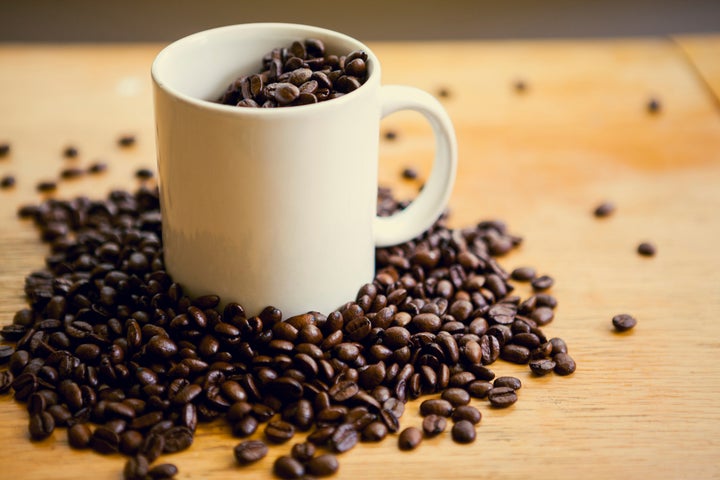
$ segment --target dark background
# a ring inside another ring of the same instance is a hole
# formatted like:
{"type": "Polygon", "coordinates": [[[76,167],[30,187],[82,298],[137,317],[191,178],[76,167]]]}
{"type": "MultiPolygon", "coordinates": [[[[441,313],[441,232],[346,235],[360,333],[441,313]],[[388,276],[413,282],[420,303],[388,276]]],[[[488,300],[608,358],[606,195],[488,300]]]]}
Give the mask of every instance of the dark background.
{"type": "Polygon", "coordinates": [[[442,0],[357,0],[353,1],[281,0],[259,1],[235,0],[131,0],[119,1],[85,0],[0,0],[0,42],[123,42],[170,41],[200,30],[229,24],[265,21],[304,23],[341,31],[364,41],[508,38],[567,38],[655,36],[720,31],[720,0],[536,0],[501,1],[442,0]]]}

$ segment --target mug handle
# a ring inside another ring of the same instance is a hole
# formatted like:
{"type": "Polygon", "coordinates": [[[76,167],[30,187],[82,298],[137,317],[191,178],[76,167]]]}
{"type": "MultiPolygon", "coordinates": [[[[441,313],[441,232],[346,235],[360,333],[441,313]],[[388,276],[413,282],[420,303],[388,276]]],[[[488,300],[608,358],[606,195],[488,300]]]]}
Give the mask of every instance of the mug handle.
{"type": "Polygon", "coordinates": [[[457,167],[457,144],[454,129],[448,114],[437,99],[425,91],[409,86],[388,85],[381,87],[382,118],[399,110],[413,110],[422,114],[431,124],[436,142],[435,156],[430,176],[419,195],[403,210],[387,217],[375,217],[374,223],[375,241],[377,247],[385,247],[405,242],[422,234],[436,221],[446,207],[454,184],[457,167]]]}

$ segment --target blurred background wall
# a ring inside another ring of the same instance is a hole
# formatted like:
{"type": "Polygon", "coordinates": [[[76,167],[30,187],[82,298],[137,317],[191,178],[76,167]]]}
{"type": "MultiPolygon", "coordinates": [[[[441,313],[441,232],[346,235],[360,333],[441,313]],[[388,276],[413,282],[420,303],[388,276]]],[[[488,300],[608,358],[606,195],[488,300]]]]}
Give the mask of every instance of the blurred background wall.
{"type": "Polygon", "coordinates": [[[245,0],[64,0],[0,0],[0,42],[121,42],[170,41],[197,31],[227,24],[263,21],[307,23],[341,31],[365,41],[390,40],[581,37],[619,37],[711,32],[720,31],[720,0],[472,0],[356,0],[352,1],[288,0],[255,1],[245,0]]]}

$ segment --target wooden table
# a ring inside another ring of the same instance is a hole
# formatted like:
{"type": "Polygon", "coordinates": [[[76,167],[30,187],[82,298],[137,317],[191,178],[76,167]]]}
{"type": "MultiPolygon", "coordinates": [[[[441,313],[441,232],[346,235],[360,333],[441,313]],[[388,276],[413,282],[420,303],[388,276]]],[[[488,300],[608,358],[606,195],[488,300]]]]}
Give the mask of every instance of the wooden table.
{"type": "MultiPolygon", "coordinates": [[[[424,442],[415,453],[399,453],[394,437],[378,445],[363,444],[341,457],[340,478],[720,478],[720,167],[720,35],[689,38],[636,40],[372,44],[383,63],[385,83],[411,84],[435,93],[444,88],[450,95],[442,99],[456,125],[459,145],[458,182],[451,200],[452,224],[462,226],[487,218],[501,218],[525,240],[521,248],[500,261],[507,270],[529,264],[557,279],[553,292],[560,302],[555,320],[545,332],[565,339],[579,367],[573,376],[532,378],[527,368],[500,362],[494,365],[495,373],[517,375],[524,383],[518,404],[508,410],[492,410],[479,401],[484,417],[473,446],[456,446],[447,435],[424,442]],[[624,335],[614,333],[609,319],[624,311],[637,317],[639,326],[624,335]],[[615,203],[618,211],[611,218],[595,219],[591,210],[604,199],[615,203]],[[645,239],[658,245],[655,258],[640,257],[634,249],[645,239]],[[660,101],[661,111],[651,115],[645,107],[652,97],[660,101]],[[527,84],[524,93],[513,88],[518,79],[527,84]]],[[[105,175],[62,182],[55,196],[103,196],[112,188],[135,188],[134,170],[154,166],[154,136],[149,67],[161,45],[21,46],[0,46],[0,141],[12,142],[12,155],[0,160],[0,176],[13,173],[19,182],[13,190],[0,190],[0,324],[11,323],[13,313],[24,306],[23,276],[42,266],[46,251],[33,228],[15,217],[17,206],[42,199],[34,185],[71,165],[86,166],[100,157],[111,166],[105,175]],[[137,135],[138,145],[122,151],[115,143],[124,132],[137,135]],[[61,151],[70,143],[81,150],[76,160],[62,159],[61,151]]],[[[123,459],[69,450],[63,430],[43,442],[29,443],[25,409],[6,396],[0,398],[1,478],[120,478],[123,459]]],[[[243,471],[234,464],[231,448],[237,442],[221,424],[200,428],[192,449],[167,459],[179,465],[181,478],[268,477],[273,458],[290,447],[276,447],[264,461],[243,471]]],[[[433,149],[428,126],[417,116],[407,113],[386,118],[382,128],[398,133],[396,141],[382,141],[381,180],[404,196],[412,195],[419,184],[400,179],[403,167],[414,166],[426,177],[433,149]]],[[[410,403],[401,425],[419,425],[417,403],[410,403]]]]}

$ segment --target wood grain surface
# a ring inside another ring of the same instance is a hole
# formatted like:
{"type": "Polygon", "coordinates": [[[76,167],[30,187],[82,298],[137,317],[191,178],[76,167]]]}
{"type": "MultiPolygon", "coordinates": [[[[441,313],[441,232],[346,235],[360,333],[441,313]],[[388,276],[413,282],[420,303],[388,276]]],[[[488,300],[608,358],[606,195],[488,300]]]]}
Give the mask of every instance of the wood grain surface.
{"type": "MultiPolygon", "coordinates": [[[[458,179],[450,204],[453,226],[462,227],[487,218],[503,219],[524,241],[520,249],[500,259],[506,270],[527,264],[556,278],[552,293],[560,300],[555,321],[544,329],[549,336],[564,337],[579,367],[573,376],[532,378],[527,367],[498,362],[492,366],[498,375],[515,375],[523,381],[518,403],[508,410],[493,410],[483,401],[474,401],[484,414],[474,445],[454,445],[448,433],[424,442],[415,452],[399,452],[395,436],[378,445],[362,444],[340,458],[339,479],[525,478],[720,478],[720,214],[720,110],[708,84],[717,90],[720,36],[707,36],[689,41],[665,39],[582,41],[425,43],[381,43],[371,45],[382,61],[384,82],[413,85],[437,94],[444,88],[449,96],[441,98],[456,126],[459,146],[458,179]],[[624,334],[614,333],[610,320],[617,313],[630,313],[638,319],[637,328],[624,334]],[[618,205],[614,216],[599,220],[592,216],[593,207],[606,200],[618,205]],[[640,241],[652,241],[659,251],[653,259],[639,256],[635,250],[640,241]],[[652,97],[660,103],[660,112],[651,115],[645,107],[652,97]],[[520,79],[527,87],[522,93],[513,87],[520,79]]],[[[55,197],[104,196],[111,188],[136,188],[135,169],[154,166],[154,134],[149,67],[161,45],[74,46],[56,45],[4,45],[0,47],[0,142],[11,142],[11,155],[0,159],[0,176],[15,174],[17,187],[0,191],[0,324],[10,324],[14,312],[24,306],[23,276],[42,266],[46,251],[32,226],[15,218],[17,207],[44,198],[34,190],[38,181],[56,178],[61,168],[104,160],[110,165],[105,175],[61,182],[55,197]],[[124,133],[136,134],[138,143],[130,149],[120,149],[115,142],[124,133]],[[63,159],[61,151],[71,143],[81,151],[76,159],[63,159]]],[[[124,458],[70,450],[63,429],[42,442],[29,442],[26,408],[6,396],[0,397],[0,479],[120,479],[124,458]]],[[[397,132],[395,141],[381,141],[381,181],[406,197],[412,196],[430,169],[433,147],[429,126],[416,114],[400,113],[383,120],[382,129],[397,132]],[[402,180],[400,172],[409,165],[420,171],[420,181],[402,180]]],[[[191,450],[165,458],[179,466],[181,479],[269,478],[272,460],[291,446],[274,447],[266,460],[245,469],[235,465],[231,449],[237,442],[222,423],[201,426],[191,450]]],[[[401,426],[419,425],[418,402],[410,402],[401,426]]]]}

